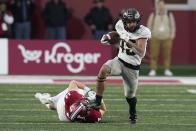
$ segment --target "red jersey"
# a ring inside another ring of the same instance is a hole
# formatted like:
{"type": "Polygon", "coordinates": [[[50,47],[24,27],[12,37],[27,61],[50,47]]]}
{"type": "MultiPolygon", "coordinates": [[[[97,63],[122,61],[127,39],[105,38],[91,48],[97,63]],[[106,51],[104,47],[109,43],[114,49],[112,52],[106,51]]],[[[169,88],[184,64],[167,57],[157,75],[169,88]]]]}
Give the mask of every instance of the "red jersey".
{"type": "Polygon", "coordinates": [[[70,118],[70,106],[74,103],[80,100],[85,100],[85,97],[77,92],[78,91],[69,91],[65,96],[64,100],[65,102],[65,113],[68,118],[70,118]]]}

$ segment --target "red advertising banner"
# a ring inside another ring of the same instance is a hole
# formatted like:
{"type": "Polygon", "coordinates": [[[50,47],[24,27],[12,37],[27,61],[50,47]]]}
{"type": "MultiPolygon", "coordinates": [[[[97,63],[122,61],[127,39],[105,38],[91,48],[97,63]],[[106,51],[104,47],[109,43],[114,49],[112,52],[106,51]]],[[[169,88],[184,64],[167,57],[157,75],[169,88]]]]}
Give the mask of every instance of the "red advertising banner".
{"type": "Polygon", "coordinates": [[[112,54],[113,48],[112,46],[105,46],[101,44],[97,41],[90,40],[84,41],[61,41],[27,40],[9,40],[9,74],[12,75],[24,74],[25,75],[63,75],[96,75],[98,72],[102,64],[106,62],[107,60],[112,58],[112,54]]]}

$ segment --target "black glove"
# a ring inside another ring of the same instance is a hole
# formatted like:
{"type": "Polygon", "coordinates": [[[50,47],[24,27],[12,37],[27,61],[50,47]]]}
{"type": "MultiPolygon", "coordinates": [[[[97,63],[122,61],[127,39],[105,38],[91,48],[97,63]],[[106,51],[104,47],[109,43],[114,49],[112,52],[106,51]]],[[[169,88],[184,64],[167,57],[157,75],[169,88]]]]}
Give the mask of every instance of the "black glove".
{"type": "Polygon", "coordinates": [[[94,103],[94,107],[95,109],[99,109],[101,105],[102,97],[103,96],[96,95],[96,98],[94,103]]]}

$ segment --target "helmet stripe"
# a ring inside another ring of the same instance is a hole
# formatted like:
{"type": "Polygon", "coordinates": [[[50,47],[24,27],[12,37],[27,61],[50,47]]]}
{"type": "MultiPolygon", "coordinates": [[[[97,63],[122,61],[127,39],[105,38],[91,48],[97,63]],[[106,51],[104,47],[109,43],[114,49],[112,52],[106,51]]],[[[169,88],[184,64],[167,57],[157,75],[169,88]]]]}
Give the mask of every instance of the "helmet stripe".
{"type": "Polygon", "coordinates": [[[77,110],[76,110],[71,114],[70,119],[73,121],[76,117],[83,107],[84,106],[81,102],[80,105],[77,110]]]}

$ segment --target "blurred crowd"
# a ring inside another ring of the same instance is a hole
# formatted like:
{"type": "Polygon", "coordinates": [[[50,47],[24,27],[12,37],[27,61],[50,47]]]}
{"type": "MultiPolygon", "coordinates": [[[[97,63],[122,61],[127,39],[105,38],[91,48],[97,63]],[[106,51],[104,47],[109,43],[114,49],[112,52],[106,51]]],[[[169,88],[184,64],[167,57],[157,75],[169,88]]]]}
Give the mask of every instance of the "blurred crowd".
{"type": "Polygon", "coordinates": [[[34,10],[34,6],[33,1],[29,0],[12,0],[8,2],[6,1],[1,1],[0,4],[0,34],[1,38],[8,38],[25,39],[30,39],[31,37],[31,20],[32,14],[34,10]]]}
{"type": "MultiPolygon", "coordinates": [[[[32,37],[33,23],[32,25],[34,12],[36,11],[36,5],[34,0],[0,0],[0,38],[25,39],[31,39],[32,37]]],[[[74,12],[72,8],[68,8],[64,0],[47,0],[45,5],[41,12],[43,13],[41,15],[44,22],[44,26],[46,27],[46,39],[58,39],[60,40],[72,38],[80,39],[82,37],[74,37],[74,28],[70,29],[71,28],[67,25],[71,22],[73,22],[74,16],[74,12]],[[69,32],[66,30],[71,30],[69,32]]],[[[109,31],[113,30],[113,19],[109,9],[104,6],[104,0],[92,0],[93,6],[86,15],[83,20],[89,27],[92,33],[92,39],[100,39],[102,35],[109,31]]],[[[82,35],[85,33],[80,25],[80,30],[77,35],[82,35]]],[[[77,21],[77,18],[74,19],[77,21]]]]}

